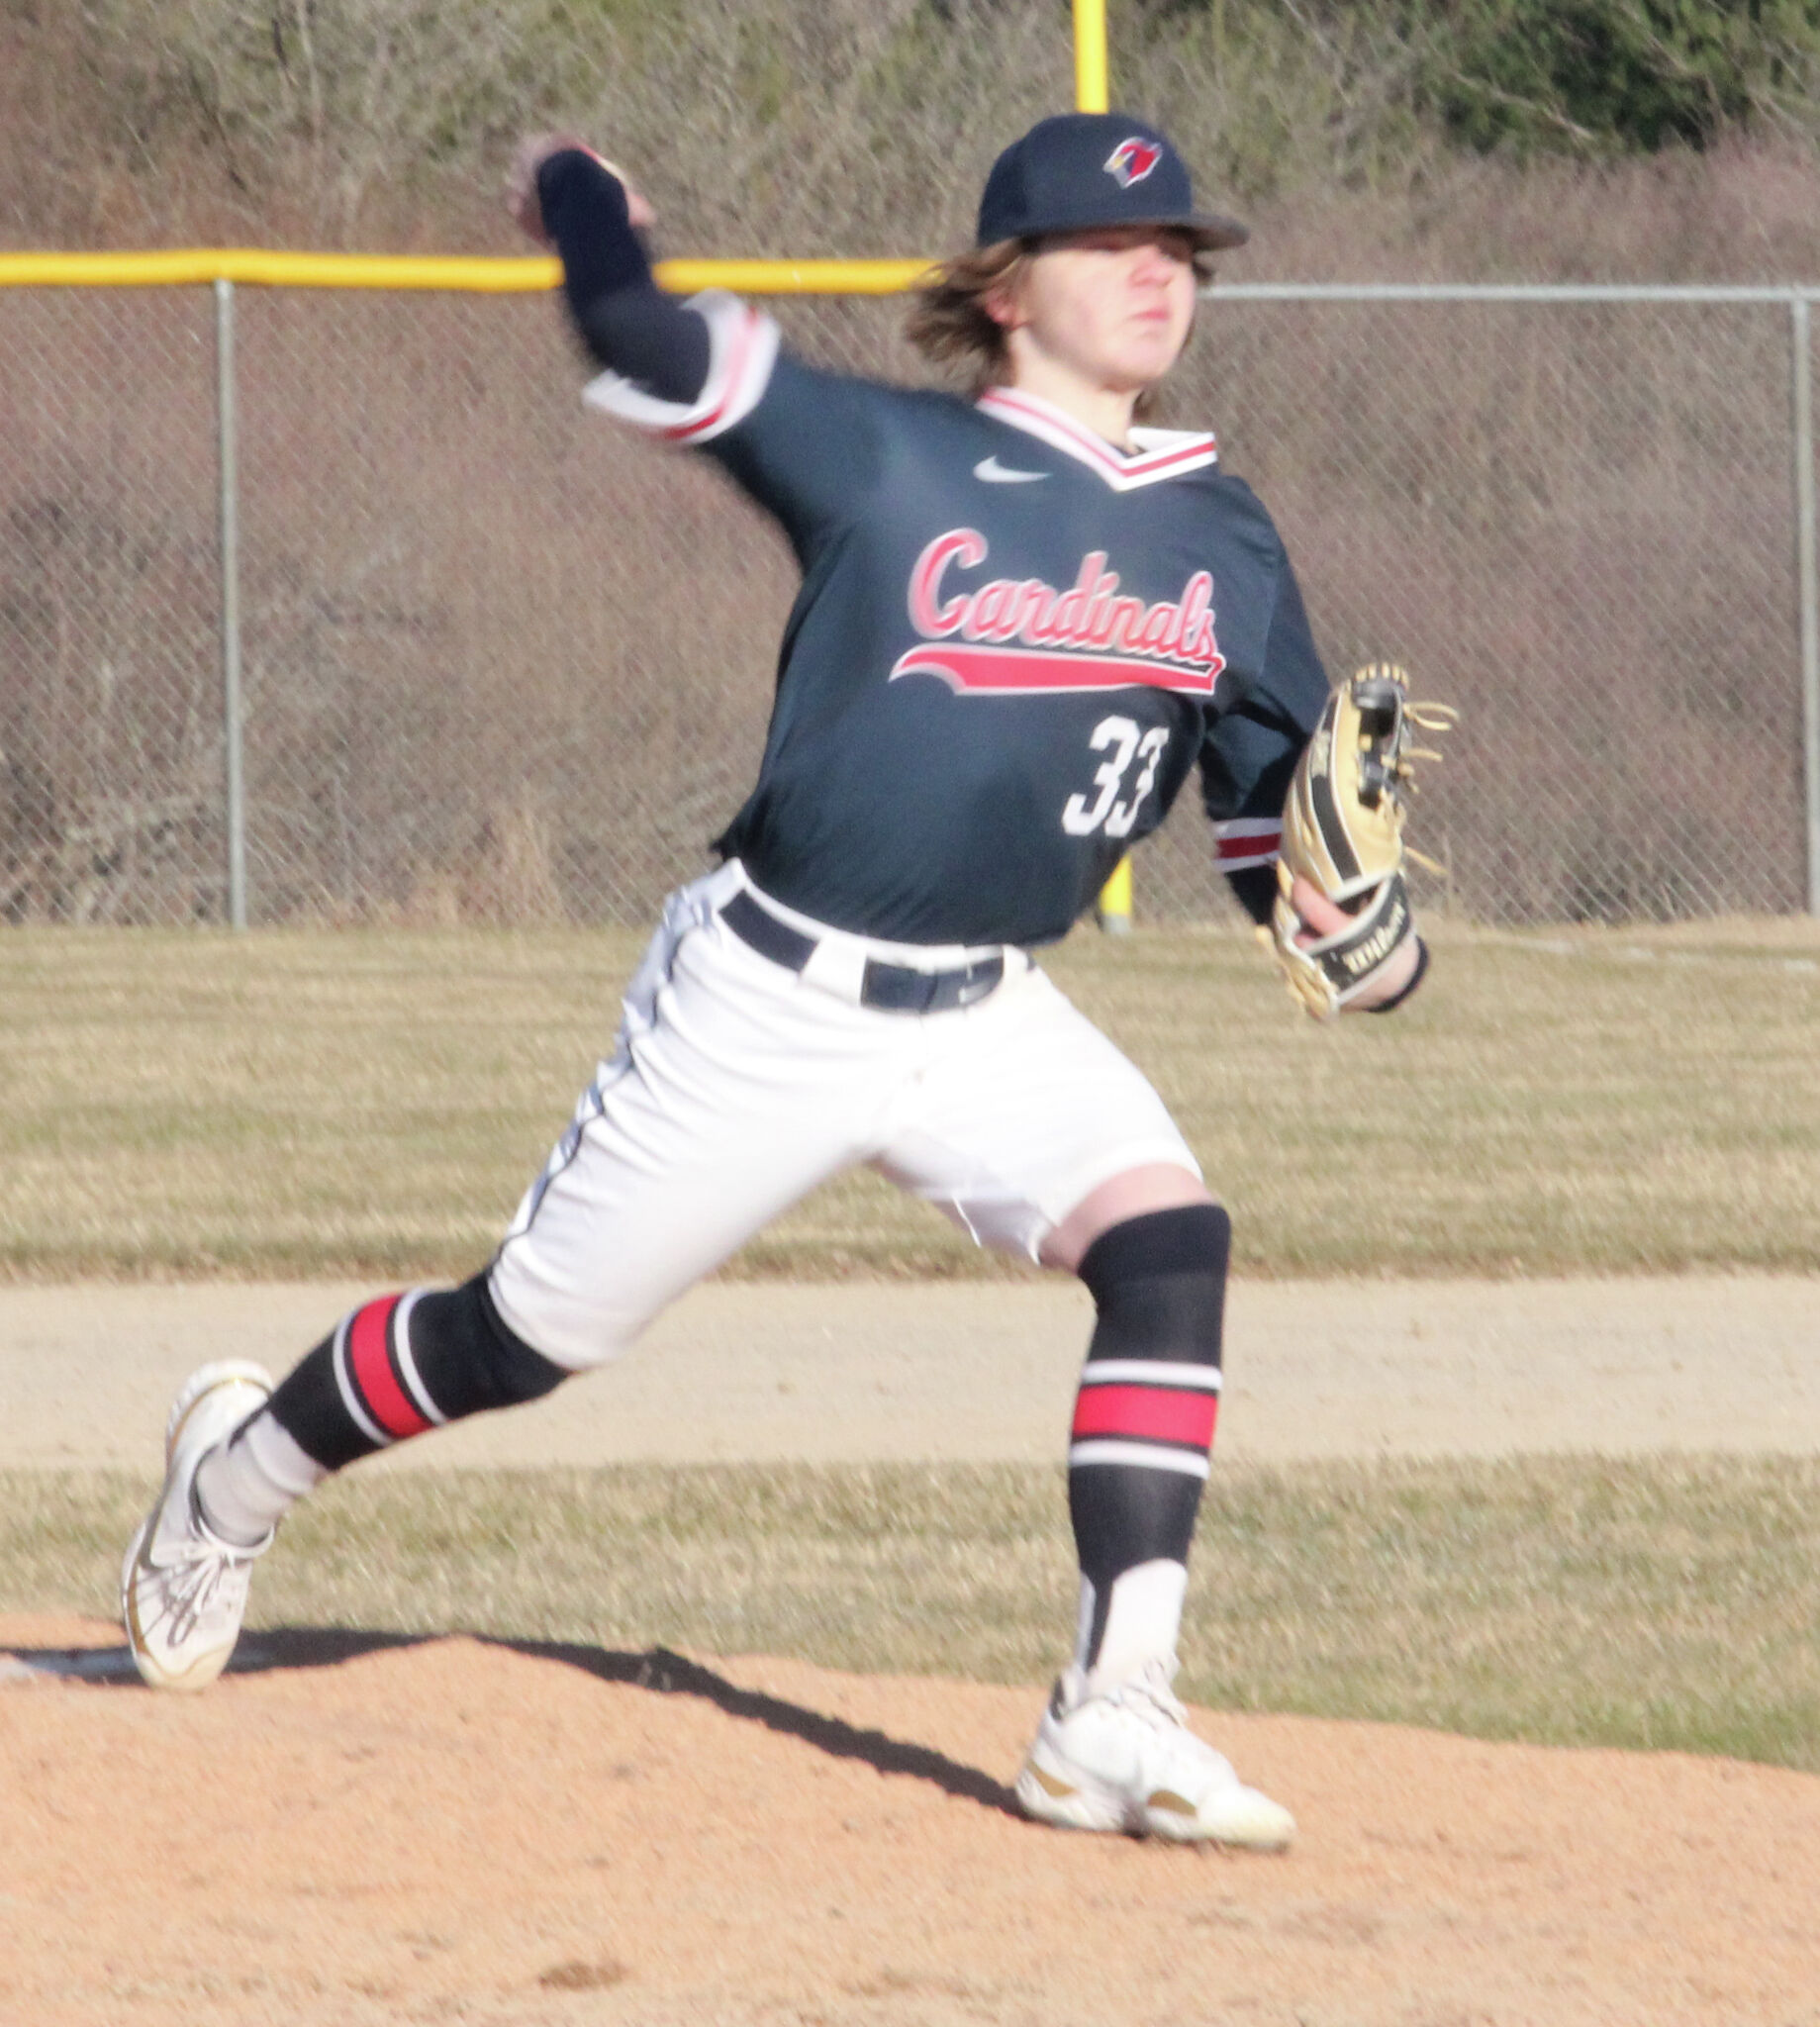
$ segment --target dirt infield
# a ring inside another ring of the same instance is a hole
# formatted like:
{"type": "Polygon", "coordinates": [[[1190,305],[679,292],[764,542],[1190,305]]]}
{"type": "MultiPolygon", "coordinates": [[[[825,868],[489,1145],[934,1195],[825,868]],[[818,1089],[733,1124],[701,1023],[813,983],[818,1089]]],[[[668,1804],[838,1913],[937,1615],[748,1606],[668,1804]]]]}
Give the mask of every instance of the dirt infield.
{"type": "Polygon", "coordinates": [[[1301,1818],[1302,1840],[1288,1857],[1239,1859],[1049,1832],[1013,1818],[1006,1793],[1037,1700],[1022,1690],[835,1676],[797,1664],[511,1648],[462,1638],[389,1647],[326,1635],[257,1635],[253,1668],[193,1698],[111,1685],[113,1630],[66,1620],[0,1621],[0,1644],[39,1667],[97,1666],[99,1681],[28,1675],[16,1660],[0,1698],[0,1744],[13,1792],[0,1857],[0,2020],[40,2027],[350,2027],[416,2021],[935,2027],[1224,2021],[1264,2027],[1560,2027],[1683,2021],[1806,2027],[1820,2016],[1820,1779],[1722,1761],[1476,1743],[1399,1728],[1264,1717],[1196,1719],[1301,1818]]]}
{"type": "MultiPolygon", "coordinates": [[[[1613,1455],[1673,1450],[1820,1453],[1820,1363],[1811,1358],[1820,1280],[1786,1274],[1597,1280],[1236,1283],[1229,1302],[1219,1454],[1224,1461],[1590,1451],[1613,1455]]],[[[1056,1461],[1093,1313],[1086,1292],[1061,1278],[984,1284],[710,1284],[691,1293],[620,1364],[512,1414],[488,1416],[402,1448],[377,1469],[660,1461],[1056,1461]]],[[[184,1375],[208,1358],[254,1356],[280,1374],[371,1289],[356,1286],[226,1284],[0,1288],[0,1465],[155,1468],[165,1410],[184,1375]]]]}

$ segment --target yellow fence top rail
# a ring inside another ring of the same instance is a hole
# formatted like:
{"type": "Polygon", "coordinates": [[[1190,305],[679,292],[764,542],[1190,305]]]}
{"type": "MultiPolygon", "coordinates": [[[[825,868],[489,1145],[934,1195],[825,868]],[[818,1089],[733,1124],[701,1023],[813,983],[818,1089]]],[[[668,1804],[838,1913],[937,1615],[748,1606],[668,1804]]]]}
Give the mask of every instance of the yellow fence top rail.
{"type": "MultiPolygon", "coordinates": [[[[560,264],[554,257],[499,258],[304,253],[254,248],[190,248],[141,252],[89,253],[46,252],[0,253],[0,286],[92,288],[195,285],[222,280],[257,286],[335,289],[424,290],[492,294],[543,292],[560,283],[560,264]]],[[[747,294],[895,294],[904,291],[929,264],[921,259],[842,260],[675,259],[659,263],[656,275],[665,288],[682,294],[717,286],[747,294]]]]}

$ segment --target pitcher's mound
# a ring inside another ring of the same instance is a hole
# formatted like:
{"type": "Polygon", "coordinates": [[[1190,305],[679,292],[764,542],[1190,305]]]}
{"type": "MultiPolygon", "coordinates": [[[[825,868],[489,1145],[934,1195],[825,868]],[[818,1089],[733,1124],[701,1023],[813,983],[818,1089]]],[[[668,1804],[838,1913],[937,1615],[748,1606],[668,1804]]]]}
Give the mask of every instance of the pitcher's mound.
{"type": "Polygon", "coordinates": [[[1287,1858],[1240,1858],[1041,1830],[1015,1817],[1007,1794],[1042,1692],[841,1676],[789,1662],[302,1631],[248,1634],[235,1672],[200,1696],[156,1695],[137,1688],[114,1630],[85,1621],[0,1619],[0,2020],[143,2027],[341,2027],[405,2021],[700,2023],[1260,2023],[1260,2027],[1442,2027],[1743,2021],[1780,2027],[1820,2021],[1820,1779],[1726,1761],[1489,1745],[1405,1728],[1196,1713],[1196,1724],[1300,1818],[1301,1840],[1287,1858]]]}

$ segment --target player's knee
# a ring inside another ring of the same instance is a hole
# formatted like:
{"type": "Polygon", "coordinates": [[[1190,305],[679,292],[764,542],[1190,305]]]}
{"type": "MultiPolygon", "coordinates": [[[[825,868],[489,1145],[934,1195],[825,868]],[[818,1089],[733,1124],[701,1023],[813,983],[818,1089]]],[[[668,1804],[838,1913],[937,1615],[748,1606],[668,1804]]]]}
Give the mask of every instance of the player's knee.
{"type": "Polygon", "coordinates": [[[1109,1227],[1090,1246],[1077,1271],[1097,1303],[1097,1322],[1089,1354],[1090,1364],[1109,1359],[1174,1360],[1216,1366],[1220,1365],[1224,1298],[1231,1242],[1231,1220],[1222,1206],[1199,1204],[1144,1213],[1109,1227]]]}
{"type": "Polygon", "coordinates": [[[483,1272],[455,1290],[422,1295],[413,1308],[410,1325],[411,1349],[427,1394],[446,1420],[490,1409],[521,1404],[549,1394],[569,1373],[522,1340],[499,1315],[483,1272]]]}

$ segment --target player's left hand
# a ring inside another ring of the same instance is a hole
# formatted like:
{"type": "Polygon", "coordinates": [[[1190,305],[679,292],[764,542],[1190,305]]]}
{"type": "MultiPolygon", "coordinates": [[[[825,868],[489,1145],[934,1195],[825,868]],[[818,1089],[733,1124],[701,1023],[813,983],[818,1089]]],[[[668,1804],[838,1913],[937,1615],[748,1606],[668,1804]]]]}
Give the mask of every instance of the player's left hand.
{"type": "Polygon", "coordinates": [[[547,246],[553,243],[543,222],[537,186],[538,172],[557,153],[576,149],[589,155],[620,181],[625,192],[630,226],[637,232],[647,231],[657,223],[653,208],[617,164],[604,158],[588,142],[572,134],[556,133],[527,138],[516,149],[507,180],[507,203],[509,212],[521,229],[537,243],[547,246]]]}
{"type": "Polygon", "coordinates": [[[1414,730],[1446,730],[1458,715],[1448,706],[1410,703],[1405,672],[1391,663],[1369,664],[1333,690],[1296,764],[1284,807],[1275,903],[1263,933],[1296,1001],[1314,1017],[1326,1019],[1348,1009],[1389,1008],[1412,990],[1424,974],[1425,950],[1416,934],[1404,873],[1405,847],[1403,829],[1415,759],[1441,756],[1412,742],[1414,730]]]}
{"type": "MultiPolygon", "coordinates": [[[[1307,949],[1322,938],[1342,932],[1352,920],[1345,910],[1322,894],[1308,879],[1297,874],[1291,884],[1291,906],[1305,927],[1293,937],[1298,946],[1307,949]]],[[[1349,1011],[1364,1011],[1396,998],[1409,986],[1420,960],[1420,944],[1413,935],[1403,942],[1373,978],[1370,985],[1346,1003],[1349,1011]]]]}

